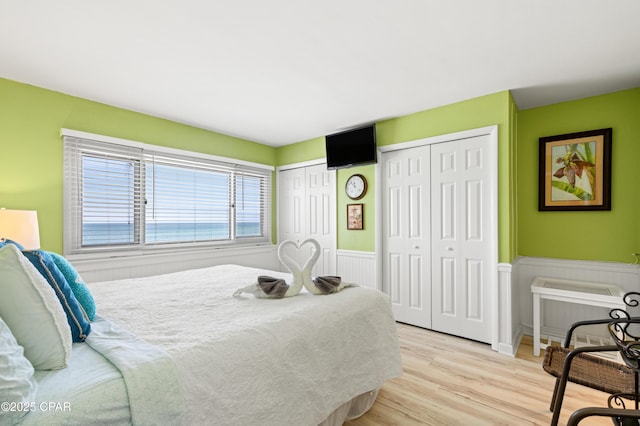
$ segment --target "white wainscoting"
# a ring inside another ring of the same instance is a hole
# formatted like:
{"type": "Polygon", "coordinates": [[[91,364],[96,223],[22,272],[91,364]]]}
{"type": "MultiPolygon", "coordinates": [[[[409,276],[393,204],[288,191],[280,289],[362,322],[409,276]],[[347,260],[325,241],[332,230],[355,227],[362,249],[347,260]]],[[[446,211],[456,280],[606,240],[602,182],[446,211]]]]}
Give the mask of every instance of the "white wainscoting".
{"type": "Polygon", "coordinates": [[[336,267],[337,270],[336,275],[340,276],[343,281],[355,283],[363,287],[376,288],[376,275],[377,269],[375,252],[367,252],[347,250],[337,250],[336,254],[337,258],[336,267]]]}
{"type": "MultiPolygon", "coordinates": [[[[545,277],[594,282],[616,284],[620,286],[626,291],[640,291],[640,265],[612,262],[581,261],[560,259],[522,257],[515,260],[513,266],[514,312],[519,312],[519,319],[523,329],[522,333],[532,335],[533,313],[533,299],[530,289],[531,284],[536,277],[545,277]]],[[[608,317],[608,309],[566,303],[554,301],[544,301],[543,314],[541,321],[541,335],[546,336],[551,336],[556,339],[561,339],[570,325],[576,321],[587,319],[604,318],[608,317]]]]}
{"type": "MultiPolygon", "coordinates": [[[[640,291],[640,265],[611,262],[601,262],[543,258],[520,257],[511,264],[505,263],[498,264],[498,273],[497,300],[499,305],[497,310],[498,318],[494,332],[498,334],[497,351],[503,354],[514,356],[524,334],[532,335],[533,311],[532,306],[533,300],[529,286],[537,276],[619,284],[625,291],[640,291]]],[[[556,338],[561,338],[572,323],[584,319],[606,317],[608,313],[607,309],[550,301],[546,301],[542,321],[542,335],[550,335],[556,338]]],[[[376,288],[377,269],[375,253],[344,250],[337,250],[337,272],[345,281],[354,282],[367,287],[376,288]]]]}
{"type": "MultiPolygon", "coordinates": [[[[511,277],[512,268],[511,264],[498,264],[498,272],[497,301],[499,305],[497,310],[498,314],[494,333],[498,333],[499,337],[494,349],[505,355],[514,356],[517,350],[522,335],[519,316],[513,314],[519,312],[514,307],[518,307],[517,293],[513,292],[511,277]]],[[[337,275],[341,276],[344,281],[353,282],[365,287],[378,288],[376,282],[378,271],[375,252],[367,252],[344,250],[337,250],[337,275]]]]}
{"type": "MultiPolygon", "coordinates": [[[[499,334],[497,351],[504,354],[515,354],[523,334],[532,334],[533,300],[529,286],[538,276],[618,284],[626,291],[640,291],[640,265],[611,262],[580,261],[559,259],[520,257],[511,264],[498,264],[498,320],[495,332],[499,334]]],[[[229,263],[274,270],[280,270],[280,264],[277,258],[276,246],[268,245],[175,253],[157,253],[134,256],[93,259],[70,259],[87,282],[93,282],[146,276],[229,263]]],[[[608,313],[606,309],[545,300],[542,322],[542,334],[561,338],[571,323],[584,319],[606,317],[608,313]]],[[[375,252],[367,252],[347,250],[336,250],[336,272],[344,281],[356,283],[364,287],[376,288],[378,269],[375,252]]]]}
{"type": "Polygon", "coordinates": [[[513,288],[512,273],[513,268],[511,264],[505,263],[498,263],[498,280],[497,289],[498,293],[497,297],[498,309],[494,310],[499,314],[495,326],[494,333],[497,333],[497,348],[495,348],[498,352],[506,355],[515,356],[518,347],[522,337],[522,328],[520,322],[519,316],[514,314],[518,310],[513,308],[518,306],[517,293],[513,288]]]}
{"type": "Polygon", "coordinates": [[[75,267],[86,282],[95,282],[156,275],[223,264],[234,264],[274,270],[279,270],[279,261],[277,260],[276,247],[272,245],[213,249],[183,252],[159,253],[92,259],[70,259],[75,267]]]}

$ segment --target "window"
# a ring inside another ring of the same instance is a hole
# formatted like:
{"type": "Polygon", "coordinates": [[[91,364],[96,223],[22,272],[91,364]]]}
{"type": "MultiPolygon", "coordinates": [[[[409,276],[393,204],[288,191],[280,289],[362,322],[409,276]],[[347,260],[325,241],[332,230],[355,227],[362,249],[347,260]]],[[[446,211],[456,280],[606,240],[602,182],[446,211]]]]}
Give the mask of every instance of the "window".
{"type": "Polygon", "coordinates": [[[270,242],[271,167],[194,153],[94,135],[63,129],[64,161],[64,184],[65,254],[161,247],[175,247],[270,242]]]}

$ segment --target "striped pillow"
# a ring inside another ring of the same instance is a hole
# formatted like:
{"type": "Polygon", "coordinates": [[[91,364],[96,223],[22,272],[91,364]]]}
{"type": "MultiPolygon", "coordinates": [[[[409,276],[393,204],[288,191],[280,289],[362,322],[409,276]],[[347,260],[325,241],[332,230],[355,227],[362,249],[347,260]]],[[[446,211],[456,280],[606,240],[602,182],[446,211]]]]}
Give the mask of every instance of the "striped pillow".
{"type": "Polygon", "coordinates": [[[0,245],[0,311],[0,315],[9,327],[18,344],[24,348],[24,355],[31,363],[36,370],[47,370],[58,369],[66,367],[71,351],[72,343],[71,334],[62,308],[52,288],[33,265],[26,258],[15,245],[9,244],[4,246],[0,245]]]}
{"type": "Polygon", "coordinates": [[[66,315],[71,331],[72,340],[75,342],[83,342],[91,331],[91,326],[87,316],[71,289],[64,276],[54,262],[52,258],[47,252],[41,250],[25,251],[22,252],[27,259],[32,263],[53,289],[66,315]]]}

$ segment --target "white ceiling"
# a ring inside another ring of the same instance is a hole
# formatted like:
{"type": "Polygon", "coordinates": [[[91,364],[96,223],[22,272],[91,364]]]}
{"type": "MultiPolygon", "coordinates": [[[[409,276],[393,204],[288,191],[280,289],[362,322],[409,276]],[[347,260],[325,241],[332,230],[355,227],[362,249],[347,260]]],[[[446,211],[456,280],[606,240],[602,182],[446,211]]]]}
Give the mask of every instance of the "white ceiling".
{"type": "Polygon", "coordinates": [[[504,90],[512,90],[518,107],[523,109],[640,86],[640,0],[373,0],[118,0],[102,1],[0,0],[0,77],[26,83],[277,147],[346,129],[504,90]]]}

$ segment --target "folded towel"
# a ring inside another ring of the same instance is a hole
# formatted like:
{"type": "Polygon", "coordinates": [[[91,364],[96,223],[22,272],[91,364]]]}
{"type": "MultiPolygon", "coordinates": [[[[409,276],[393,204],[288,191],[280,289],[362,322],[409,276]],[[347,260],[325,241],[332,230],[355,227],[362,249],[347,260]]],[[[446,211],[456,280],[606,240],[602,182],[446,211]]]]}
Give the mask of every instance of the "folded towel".
{"type": "Polygon", "coordinates": [[[339,291],[339,287],[341,282],[341,277],[335,276],[318,276],[313,279],[313,282],[318,289],[319,289],[322,294],[330,294],[339,291]]]}
{"type": "Polygon", "coordinates": [[[294,296],[298,294],[303,284],[298,285],[300,286],[286,284],[286,280],[267,276],[259,276],[256,282],[236,290],[233,294],[233,296],[238,296],[244,293],[252,295],[257,298],[268,298],[277,299],[294,296]]]}
{"type": "Polygon", "coordinates": [[[341,277],[337,276],[316,276],[312,281],[319,293],[315,294],[321,294],[326,295],[338,292],[347,287],[352,287],[357,286],[356,284],[348,283],[342,281],[341,277]]]}
{"type": "Polygon", "coordinates": [[[288,290],[290,286],[286,284],[285,280],[267,276],[258,276],[258,285],[266,295],[275,298],[283,298],[288,290]]]}

